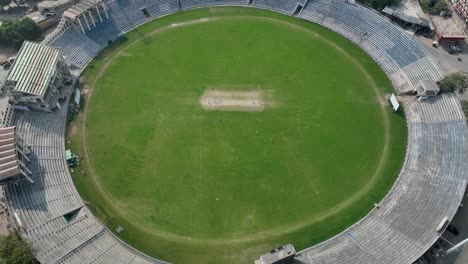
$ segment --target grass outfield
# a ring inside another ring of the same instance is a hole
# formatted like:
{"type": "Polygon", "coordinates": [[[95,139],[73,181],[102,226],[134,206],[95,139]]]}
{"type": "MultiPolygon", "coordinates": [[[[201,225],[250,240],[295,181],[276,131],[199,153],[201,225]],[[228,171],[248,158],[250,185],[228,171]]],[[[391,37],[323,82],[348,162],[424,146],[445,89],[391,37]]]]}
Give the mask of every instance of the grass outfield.
{"type": "Polygon", "coordinates": [[[403,160],[406,142],[406,125],[402,114],[393,114],[383,95],[393,90],[386,76],[365,53],[342,37],[316,25],[297,19],[261,10],[242,8],[216,8],[195,10],[165,17],[144,25],[135,32],[128,33],[128,42],[112,45],[101,54],[83,74],[82,85],[87,92],[85,110],[68,130],[71,149],[86,158],[73,175],[76,186],[95,214],[112,230],[121,225],[126,230],[117,235],[136,248],[152,256],[176,263],[249,263],[266,251],[291,241],[299,250],[335,235],[361,218],[386,194],[397,176],[403,160]],[[234,96],[206,100],[203,106],[200,97],[213,90],[234,96]],[[235,107],[223,109],[206,109],[215,104],[223,105],[234,102],[235,107]],[[246,100],[245,94],[261,103],[246,100]]]}

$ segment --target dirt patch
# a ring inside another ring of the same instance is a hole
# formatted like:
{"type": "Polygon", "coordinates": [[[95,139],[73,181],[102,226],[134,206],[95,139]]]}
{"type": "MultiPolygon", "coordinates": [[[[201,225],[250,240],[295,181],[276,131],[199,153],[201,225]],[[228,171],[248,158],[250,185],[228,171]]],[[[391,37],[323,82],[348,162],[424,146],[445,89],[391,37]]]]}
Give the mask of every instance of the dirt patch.
{"type": "Polygon", "coordinates": [[[201,105],[205,110],[212,111],[238,111],[257,112],[265,110],[265,103],[262,97],[262,92],[257,90],[247,90],[243,91],[235,90],[226,91],[213,89],[209,89],[204,92],[199,101],[201,105]]]}
{"type": "Polygon", "coordinates": [[[66,129],[66,133],[67,137],[70,137],[75,135],[77,131],[77,129],[76,125],[72,124],[71,124],[69,125],[68,125],[66,129]]]}

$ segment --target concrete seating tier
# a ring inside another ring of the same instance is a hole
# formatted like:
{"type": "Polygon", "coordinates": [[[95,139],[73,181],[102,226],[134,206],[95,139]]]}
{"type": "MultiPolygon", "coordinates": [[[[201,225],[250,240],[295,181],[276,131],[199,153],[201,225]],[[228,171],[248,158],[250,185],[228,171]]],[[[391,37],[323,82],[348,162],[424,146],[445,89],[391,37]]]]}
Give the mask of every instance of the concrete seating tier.
{"type": "Polygon", "coordinates": [[[2,191],[5,195],[10,213],[11,221],[14,225],[22,227],[21,235],[31,241],[36,258],[42,263],[70,263],[74,259],[79,263],[127,263],[132,258],[138,263],[163,263],[140,254],[118,240],[99,222],[85,206],[74,186],[65,159],[65,141],[64,137],[66,116],[62,113],[55,113],[27,112],[17,111],[12,123],[17,126],[17,131],[31,148],[31,156],[30,166],[34,183],[24,181],[10,184],[3,187],[2,191]]]}
{"type": "Polygon", "coordinates": [[[413,123],[437,123],[463,120],[465,116],[459,103],[456,95],[450,94],[446,95],[422,101],[423,102],[415,101],[406,103],[405,107],[407,114],[408,122],[413,123]]]}
{"type": "Polygon", "coordinates": [[[181,6],[183,10],[189,9],[208,6],[227,5],[234,5],[238,6],[243,5],[247,5],[248,1],[249,0],[180,0],[181,6]]]}
{"type": "Polygon", "coordinates": [[[297,258],[306,263],[411,263],[421,256],[441,235],[435,230],[445,217],[452,219],[456,212],[466,189],[468,177],[468,131],[465,118],[460,112],[460,106],[455,95],[448,94],[429,100],[409,102],[405,104],[408,122],[408,144],[405,162],[399,177],[389,193],[369,215],[337,236],[318,245],[301,252],[297,258]]]}
{"type": "Polygon", "coordinates": [[[150,0],[145,0],[143,3],[143,8],[147,8],[146,9],[151,17],[155,18],[172,13],[173,13],[179,9],[178,4],[176,0],[162,0],[158,1],[150,0]]]}
{"type": "Polygon", "coordinates": [[[292,14],[294,12],[297,5],[297,4],[302,1],[296,0],[286,0],[282,1],[272,0],[255,0],[254,2],[254,6],[275,10],[284,13],[288,14],[292,14]]]}
{"type": "MultiPolygon", "coordinates": [[[[434,230],[444,218],[452,219],[464,194],[468,177],[468,129],[459,103],[455,95],[450,94],[423,101],[412,101],[404,104],[408,122],[408,143],[405,161],[399,176],[392,189],[382,201],[375,201],[379,205],[360,221],[333,238],[300,252],[296,258],[299,263],[322,264],[337,263],[411,263],[423,254],[441,235],[434,230]]],[[[26,113],[21,112],[14,118],[19,132],[31,146],[34,185],[24,182],[5,186],[2,191],[5,195],[10,212],[17,215],[24,229],[23,236],[31,240],[37,251],[38,260],[44,263],[160,263],[141,254],[122,243],[97,221],[84,205],[75,188],[64,160],[64,148],[65,114],[26,113]],[[67,222],[63,215],[79,210],[78,215],[67,222]]],[[[397,92],[411,91],[420,80],[439,80],[444,74],[428,54],[408,37],[403,31],[375,12],[362,6],[337,0],[309,0],[299,17],[324,26],[340,34],[359,46],[375,60],[391,79],[397,92]]],[[[222,0],[136,0],[132,1],[112,0],[107,3],[110,18],[84,33],[73,25],[58,36],[50,38],[51,46],[62,48],[68,61],[81,69],[118,34],[129,30],[155,17],[190,8],[220,5],[247,5],[248,1],[222,0]],[[141,8],[147,8],[150,18],[144,17],[141,8]]],[[[299,1],[282,1],[256,0],[253,5],[285,13],[291,12],[299,1]]]]}
{"type": "Polygon", "coordinates": [[[421,80],[439,80],[443,77],[444,73],[434,62],[423,49],[419,46],[399,28],[372,10],[368,9],[357,4],[351,4],[344,1],[336,0],[315,0],[309,2],[299,16],[304,19],[317,23],[334,31],[342,35],[359,46],[365,51],[377,62],[390,78],[395,77],[392,81],[398,93],[410,91],[421,80]],[[400,70],[399,75],[395,75],[395,73],[400,70]]]}
{"type": "Polygon", "coordinates": [[[52,42],[49,46],[62,49],[62,52],[66,60],[77,67],[82,68],[103,48],[99,45],[74,28],[75,27],[70,27],[52,42]]]}

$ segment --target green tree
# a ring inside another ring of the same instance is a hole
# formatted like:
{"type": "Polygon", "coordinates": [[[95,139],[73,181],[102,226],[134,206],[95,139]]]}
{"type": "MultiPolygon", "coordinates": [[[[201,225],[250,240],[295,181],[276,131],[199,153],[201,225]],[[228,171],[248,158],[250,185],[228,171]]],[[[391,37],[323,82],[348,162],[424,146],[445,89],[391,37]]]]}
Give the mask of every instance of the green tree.
{"type": "Polygon", "coordinates": [[[10,0],[0,0],[0,7],[4,7],[9,5],[11,2],[10,0]]]}
{"type": "Polygon", "coordinates": [[[22,239],[19,235],[17,231],[12,231],[7,236],[0,238],[0,264],[32,264],[37,263],[32,253],[32,248],[30,243],[22,239]]]}
{"type": "Polygon", "coordinates": [[[462,103],[462,107],[466,117],[468,118],[468,101],[463,101],[462,103]]]}
{"type": "Polygon", "coordinates": [[[4,21],[0,28],[0,42],[5,45],[12,46],[16,48],[19,48],[25,40],[33,40],[37,39],[40,35],[41,31],[37,24],[29,18],[25,17],[17,19],[4,21]]]}
{"type": "Polygon", "coordinates": [[[444,0],[441,0],[437,1],[434,5],[433,10],[434,8],[434,12],[441,13],[439,12],[444,11],[448,10],[448,6],[447,2],[444,1],[444,0]]]}
{"type": "Polygon", "coordinates": [[[462,93],[466,91],[468,88],[468,76],[465,75],[461,73],[457,72],[458,73],[453,73],[446,76],[441,80],[438,82],[441,92],[452,92],[457,91],[462,93]]]}
{"type": "Polygon", "coordinates": [[[439,15],[441,11],[449,10],[448,9],[448,5],[446,1],[444,0],[419,0],[421,6],[424,11],[430,13],[430,14],[439,15]]]}

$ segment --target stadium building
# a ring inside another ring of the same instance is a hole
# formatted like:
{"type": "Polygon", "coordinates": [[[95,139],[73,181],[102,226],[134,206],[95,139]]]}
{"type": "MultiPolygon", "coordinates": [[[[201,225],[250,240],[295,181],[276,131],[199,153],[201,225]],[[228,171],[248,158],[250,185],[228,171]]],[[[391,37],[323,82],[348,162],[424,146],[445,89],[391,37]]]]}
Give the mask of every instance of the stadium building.
{"type": "Polygon", "coordinates": [[[61,51],[59,50],[35,43],[26,41],[21,48],[15,61],[9,72],[2,88],[2,93],[7,93],[13,102],[14,107],[26,110],[36,110],[50,112],[56,108],[61,108],[60,100],[63,100],[66,96],[65,91],[72,86],[72,78],[69,72],[68,67],[61,56],[61,51]]]}
{"type": "Polygon", "coordinates": [[[66,11],[57,29],[40,44],[29,42],[24,43],[2,89],[4,97],[0,98],[0,147],[2,156],[0,164],[0,181],[22,176],[23,180],[8,182],[1,187],[6,201],[12,226],[20,228],[20,235],[32,243],[34,254],[40,263],[167,263],[142,253],[122,241],[92,214],[75,188],[65,157],[65,134],[68,104],[71,95],[70,88],[78,76],[98,53],[119,36],[145,23],[163,16],[200,7],[237,6],[260,8],[292,16],[320,25],[345,37],[369,54],[391,80],[397,94],[414,92],[423,87],[423,95],[431,95],[425,100],[414,100],[403,103],[408,127],[408,140],[405,159],[398,177],[389,193],[365,216],[353,225],[330,239],[296,252],[292,246],[283,247],[263,255],[257,263],[276,263],[281,260],[304,264],[336,264],[413,263],[436,242],[457,211],[465,194],[468,178],[468,130],[465,117],[456,94],[451,93],[435,96],[439,91],[432,85],[446,74],[435,62],[431,56],[400,29],[376,12],[358,4],[339,0],[288,0],[284,1],[268,0],[162,0],[126,1],[90,0],[81,2],[66,11]],[[79,74],[73,77],[70,73],[69,66],[79,74]]]}

